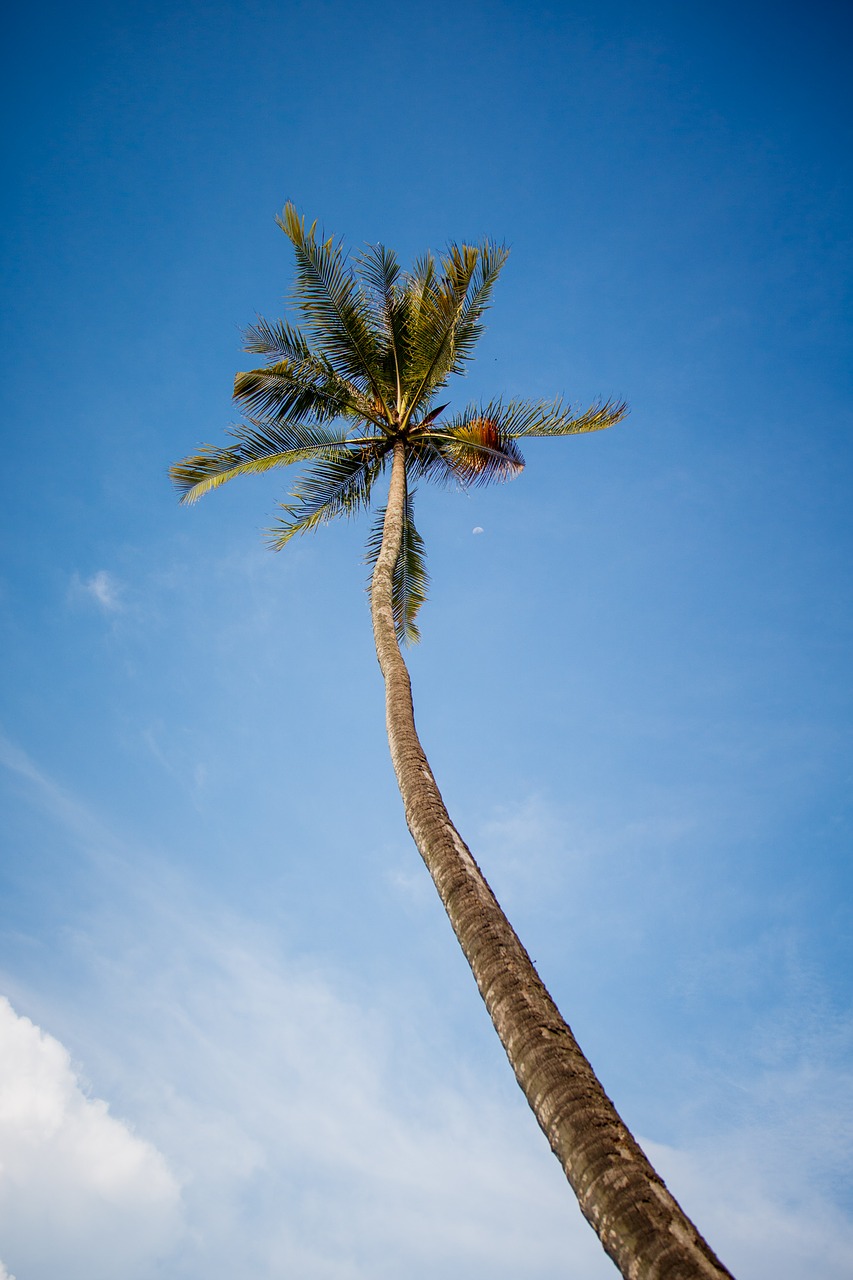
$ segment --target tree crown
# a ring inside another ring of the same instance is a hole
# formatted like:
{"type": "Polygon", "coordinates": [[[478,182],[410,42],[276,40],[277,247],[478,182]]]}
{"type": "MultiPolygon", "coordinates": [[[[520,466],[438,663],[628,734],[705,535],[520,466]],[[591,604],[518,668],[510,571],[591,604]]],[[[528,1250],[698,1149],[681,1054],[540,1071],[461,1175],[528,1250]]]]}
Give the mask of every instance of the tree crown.
{"type": "MultiPolygon", "coordinates": [[[[339,240],[323,239],[288,202],[278,222],[293,246],[295,261],[294,299],[303,327],[260,318],[245,331],[245,350],[265,358],[263,366],[235,375],[234,394],[247,420],[231,429],[232,445],[207,446],[172,466],[170,475],[186,504],[233,478],[298,463],[306,464],[270,535],[274,549],[338,516],[350,516],[370,506],[373,486],[400,442],[405,451],[407,481],[422,478],[469,487],[512,478],[525,467],[517,441],[526,436],[557,436],[600,430],[624,418],[625,403],[599,402],[579,414],[564,403],[497,399],[447,414],[449,404],[434,405],[452,375],[462,373],[483,330],[483,316],[509,251],[488,240],[476,245],[452,244],[438,257],[428,252],[404,273],[395,254],[381,245],[370,246],[351,260],[339,240]]],[[[419,635],[415,618],[428,589],[423,545],[413,521],[413,489],[407,491],[402,545],[394,577],[394,612],[399,638],[413,642],[419,635]]],[[[368,540],[368,560],[375,560],[381,542],[382,510],[368,540]]]]}

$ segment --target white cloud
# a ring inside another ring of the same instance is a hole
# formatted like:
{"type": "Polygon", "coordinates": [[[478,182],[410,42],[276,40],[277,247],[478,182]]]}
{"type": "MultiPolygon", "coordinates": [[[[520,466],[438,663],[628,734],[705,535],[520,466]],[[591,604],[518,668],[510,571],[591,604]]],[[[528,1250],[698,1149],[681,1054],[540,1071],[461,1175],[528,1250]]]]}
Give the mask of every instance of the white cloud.
{"type": "MultiPolygon", "coordinates": [[[[463,1050],[449,1044],[433,994],[396,990],[393,981],[369,992],[354,989],[355,977],[293,957],[258,926],[204,903],[196,886],[123,843],[12,745],[0,740],[0,758],[25,779],[79,848],[111,851],[95,867],[110,907],[102,915],[69,922],[75,980],[53,997],[41,992],[39,1022],[72,1031],[100,1094],[111,1098],[156,1147],[143,1143],[82,1092],[63,1048],[21,1018],[13,1023],[31,1057],[26,1070],[39,1094],[18,1111],[32,1117],[44,1155],[46,1116],[77,1116],[59,1153],[84,1149],[79,1135],[110,1121],[92,1151],[105,1151],[124,1181],[85,1174],[82,1192],[70,1173],[73,1160],[52,1159],[42,1181],[33,1158],[15,1216],[15,1246],[4,1257],[23,1280],[150,1276],[152,1252],[141,1222],[153,1223],[169,1251],[159,1272],[174,1280],[296,1277],[300,1280],[464,1280],[473,1275],[541,1280],[560,1274],[610,1280],[616,1273],[585,1224],[498,1051],[476,1076],[463,1050]],[[87,1222],[87,1240],[109,1189],[122,1193],[90,1267],[83,1234],[76,1254],[61,1233],[55,1246],[38,1226],[53,1201],[78,1207],[67,1230],[87,1222]],[[184,1232],[179,1231],[175,1178],[180,1179],[184,1232]],[[86,1272],[69,1270],[68,1255],[86,1263],[86,1272]]],[[[739,1280],[794,1280],[803,1274],[841,1280],[853,1271],[853,1222],[834,1199],[848,1172],[835,1131],[848,1094],[841,1073],[828,1056],[825,1063],[802,1058],[795,1069],[744,1075],[744,1123],[726,1134],[713,1123],[685,1149],[643,1142],[670,1186],[739,1280]]],[[[545,869],[566,833],[546,804],[535,801],[498,815],[491,829],[505,880],[513,880],[516,852],[540,845],[545,869]]],[[[103,1168],[88,1156],[73,1167],[103,1168]]]]}
{"type": "MultiPolygon", "coordinates": [[[[342,994],[343,982],[282,956],[264,934],[232,919],[204,920],[170,882],[168,911],[129,930],[127,920],[114,920],[115,935],[100,935],[96,1003],[103,1011],[88,1033],[120,1085],[136,1100],[137,1121],[185,1180],[186,1237],[166,1265],[173,1280],[227,1280],[247,1269],[260,1280],[292,1275],[306,1280],[422,1280],[437,1274],[449,1280],[484,1274],[503,1280],[519,1275],[538,1280],[564,1273],[605,1280],[616,1275],[585,1223],[526,1107],[499,1066],[476,1079],[465,1060],[438,1050],[426,1019],[384,994],[384,1005],[342,994]],[[119,938],[146,935],[156,964],[146,967],[136,942],[122,947],[119,938]]],[[[797,1280],[804,1274],[844,1280],[853,1266],[853,1224],[826,1189],[842,1170],[838,1150],[828,1153],[827,1128],[845,1085],[829,1067],[821,1079],[797,1073],[756,1081],[755,1089],[785,1100],[784,1107],[767,1109],[752,1126],[699,1139],[689,1151],[645,1140],[643,1144],[678,1198],[740,1280],[797,1280]]]]}
{"type": "Polygon", "coordinates": [[[463,1065],[437,1061],[425,1039],[397,1036],[406,1009],[379,1009],[366,1001],[343,997],[328,977],[281,956],[259,933],[233,921],[205,922],[174,897],[175,917],[159,922],[156,971],[134,972],[138,948],[117,955],[114,938],[107,944],[97,1003],[111,1011],[107,1059],[136,1103],[138,1121],[183,1177],[188,1235],[167,1266],[175,1280],[225,1280],[247,1271],[263,1280],[292,1276],[308,1280],[424,1280],[437,1274],[452,1280],[485,1273],[502,1280],[520,1274],[543,1280],[567,1264],[591,1279],[607,1280],[613,1270],[573,1204],[556,1165],[520,1097],[507,1107],[499,1092],[473,1080],[463,1065]]]}
{"type": "Polygon", "coordinates": [[[116,1275],[142,1278],[158,1255],[173,1245],[179,1222],[179,1188],[164,1159],[152,1145],[132,1133],[128,1126],[110,1115],[106,1102],[86,1096],[65,1048],[26,1018],[17,1015],[7,1000],[0,998],[0,1227],[5,1256],[29,1280],[44,1280],[61,1273],[68,1280],[108,1280],[116,1275]]]}
{"type": "MultiPolygon", "coordinates": [[[[61,788],[14,744],[0,737],[0,761],[31,785],[33,797],[88,857],[110,904],[106,915],[70,926],[78,997],[65,984],[53,1003],[44,991],[37,997],[42,1024],[72,1029],[101,1095],[117,1099],[181,1181],[185,1230],[163,1265],[171,1280],[228,1280],[248,1272],[260,1280],[390,1280],[465,1279],[481,1272],[505,1280],[523,1270],[530,1280],[542,1280],[570,1262],[590,1280],[607,1280],[613,1270],[568,1195],[556,1165],[519,1095],[510,1105],[458,1063],[437,1060],[428,1028],[404,999],[378,993],[386,1008],[338,992],[343,985],[282,954],[260,928],[199,905],[199,891],[110,832],[94,813],[61,788]]],[[[37,1224],[45,1209],[45,1192],[30,1181],[21,1189],[23,1211],[8,1263],[28,1280],[78,1280],[65,1262],[71,1253],[60,1231],[47,1239],[37,1224]]],[[[85,1280],[144,1275],[151,1251],[130,1231],[99,1236],[98,1266],[85,1280]]],[[[71,1071],[66,1050],[48,1036],[52,1054],[71,1071]]],[[[47,1072],[44,1105],[55,1110],[47,1072]]],[[[142,1197],[137,1222],[151,1208],[142,1197]]],[[[130,1183],[125,1210],[133,1218],[130,1183]]]]}
{"type": "Polygon", "coordinates": [[[84,595],[94,600],[105,613],[114,613],[123,611],[123,590],[117,579],[106,570],[101,569],[85,580],[76,573],[72,579],[71,590],[74,595],[84,595]]]}

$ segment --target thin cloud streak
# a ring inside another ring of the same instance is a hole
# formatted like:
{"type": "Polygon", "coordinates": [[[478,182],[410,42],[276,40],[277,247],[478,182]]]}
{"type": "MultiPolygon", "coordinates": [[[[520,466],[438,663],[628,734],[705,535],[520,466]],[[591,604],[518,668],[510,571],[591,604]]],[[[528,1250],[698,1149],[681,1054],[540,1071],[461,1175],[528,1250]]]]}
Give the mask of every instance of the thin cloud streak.
{"type": "Polygon", "coordinates": [[[86,579],[75,573],[72,578],[70,590],[73,597],[87,597],[92,600],[107,614],[121,613],[124,609],[124,589],[115,576],[105,569],[101,569],[86,579]]]}

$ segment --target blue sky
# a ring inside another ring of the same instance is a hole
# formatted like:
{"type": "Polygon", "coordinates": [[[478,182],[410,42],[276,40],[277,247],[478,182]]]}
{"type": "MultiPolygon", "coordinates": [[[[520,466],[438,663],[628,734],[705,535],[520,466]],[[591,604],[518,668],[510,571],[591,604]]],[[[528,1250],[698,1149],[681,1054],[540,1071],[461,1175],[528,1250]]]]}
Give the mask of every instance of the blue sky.
{"type": "Polygon", "coordinates": [[[7,47],[5,423],[0,772],[4,817],[0,967],[5,1074],[0,1112],[0,1260],[17,1280],[136,1278],[356,1280],[616,1274],[582,1220],[515,1083],[404,824],[384,741],[382,693],[364,592],[364,524],[334,526],[271,555],[262,539],[289,477],[245,480],[181,510],[167,482],[167,465],[227,428],[242,325],[286,311],[291,261],[274,217],[288,198],[353,247],[382,240],[407,259],[452,240],[494,238],[512,245],[479,354],[455,402],[496,394],[628,399],[629,421],[602,435],[530,443],[524,475],[491,492],[418,494],[434,586],[411,663],[419,728],[450,809],[612,1097],[671,1185],[740,1280],[842,1279],[853,1265],[850,787],[850,32],[843,6],[555,4],[254,3],[20,8],[7,47]]]}

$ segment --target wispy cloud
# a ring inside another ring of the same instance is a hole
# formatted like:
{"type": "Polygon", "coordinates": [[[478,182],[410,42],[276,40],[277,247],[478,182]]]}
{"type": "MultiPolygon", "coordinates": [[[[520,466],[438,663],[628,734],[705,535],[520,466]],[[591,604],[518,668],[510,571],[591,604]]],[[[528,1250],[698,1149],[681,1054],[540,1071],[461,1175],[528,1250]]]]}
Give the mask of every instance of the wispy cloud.
{"type": "MultiPolygon", "coordinates": [[[[615,1273],[576,1209],[557,1166],[495,1054],[494,1073],[477,1074],[457,1049],[451,1062],[439,1048],[441,1012],[423,997],[393,990],[354,992],[352,976],[293,953],[269,931],[201,898],[199,886],[154,863],[113,832],[105,910],[68,923],[69,955],[80,977],[73,989],[38,992],[39,1022],[72,1042],[96,1088],[135,1128],[122,1128],[138,1161],[153,1160],[164,1188],[155,1222],[172,1248],[163,1262],[173,1280],[223,1280],[246,1272],[262,1280],[290,1274],[308,1280],[422,1280],[439,1274],[450,1280],[482,1275],[543,1280],[557,1273],[606,1280],[615,1273]],[[169,1214],[178,1180],[182,1189],[180,1231],[169,1214]]],[[[853,1223],[827,1189],[847,1167],[827,1136],[846,1087],[837,1064],[815,1061],[744,1082],[758,1095],[785,1099],[778,1107],[754,1107],[742,1125],[707,1130],[689,1147],[645,1142],[673,1189],[741,1280],[793,1280],[804,1274],[844,1280],[853,1265],[853,1223]]],[[[106,825],[7,741],[2,760],[32,784],[34,798],[82,848],[105,839],[106,825]]],[[[497,815],[508,854],[531,833],[544,845],[559,836],[546,809],[533,802],[520,814],[497,815]]],[[[65,1081],[67,1109],[87,1117],[96,1105],[83,1094],[62,1047],[53,1042],[53,1073],[39,1086],[48,1107],[57,1078],[65,1081]]],[[[134,1261],[114,1252],[108,1236],[100,1257],[115,1275],[144,1274],[147,1242],[134,1261]]],[[[28,1262],[46,1234],[34,1231],[6,1261],[20,1275],[39,1274],[28,1262]]],[[[154,1210],[128,1174],[128,1221],[136,1225],[154,1210]]],[[[60,1236],[48,1273],[69,1276],[60,1236]]]]}
{"type": "MultiPolygon", "coordinates": [[[[424,1041],[401,1043],[388,1012],[342,994],[333,976],[286,956],[247,923],[198,916],[171,885],[171,903],[159,918],[119,915],[88,938],[91,971],[85,999],[71,1014],[76,1042],[86,1044],[86,1070],[119,1092],[137,1127],[182,1177],[184,1230],[162,1263],[177,1280],[226,1280],[247,1270],[264,1280],[295,1274],[302,1280],[424,1280],[438,1273],[453,1280],[484,1273],[506,1280],[520,1273],[543,1280],[560,1269],[606,1280],[612,1269],[574,1207],[560,1175],[521,1100],[509,1107],[497,1091],[481,1088],[465,1071],[454,1081],[448,1066],[431,1060],[424,1041]]],[[[96,1274],[142,1275],[152,1255],[147,1243],[132,1264],[103,1237],[96,1274]]],[[[35,1211],[52,1223],[50,1212],[32,1192],[31,1249],[24,1240],[9,1259],[25,1273],[36,1249],[35,1211]]],[[[53,1274],[70,1274],[62,1264],[69,1248],[60,1224],[51,1234],[53,1274]]],[[[79,1215],[91,1221],[96,1208],[87,1207],[83,1188],[79,1215]]],[[[135,1221],[151,1209],[142,1196],[135,1221]]],[[[169,1222],[166,1206],[155,1228],[169,1222]]],[[[35,1086],[49,1094],[50,1079],[35,1086]]]]}
{"type": "Polygon", "coordinates": [[[115,576],[102,568],[86,579],[75,573],[72,578],[70,589],[72,597],[87,598],[93,601],[107,614],[115,614],[123,611],[125,607],[123,587],[115,576]]]}
{"type": "MultiPolygon", "coordinates": [[[[53,996],[43,989],[33,996],[42,1026],[65,1028],[95,1085],[162,1156],[181,1183],[185,1231],[167,1259],[174,1280],[225,1280],[248,1269],[261,1280],[292,1274],[303,1280],[421,1280],[438,1273],[452,1280],[486,1272],[501,1280],[522,1271],[535,1280],[573,1262],[585,1276],[607,1278],[612,1269],[571,1202],[557,1168],[519,1096],[509,1107],[497,1092],[430,1058],[427,1031],[403,1040],[395,1029],[412,1015],[384,991],[376,1003],[341,994],[350,982],[286,952],[264,930],[217,907],[199,907],[198,887],[149,860],[123,841],[8,740],[1,760],[32,785],[32,798],[84,851],[107,844],[111,857],[96,866],[110,904],[103,915],[69,924],[70,958],[81,979],[53,996]]],[[[61,1233],[57,1232],[52,1274],[68,1275],[61,1233]]],[[[21,1273],[32,1255],[22,1248],[7,1260],[21,1273]]],[[[122,1256],[112,1274],[135,1274],[122,1256]]]]}
{"type": "Polygon", "coordinates": [[[0,764],[26,784],[31,803],[59,824],[89,857],[102,860],[107,856],[120,857],[123,844],[89,807],[45,773],[25,751],[0,730],[0,764]]]}

